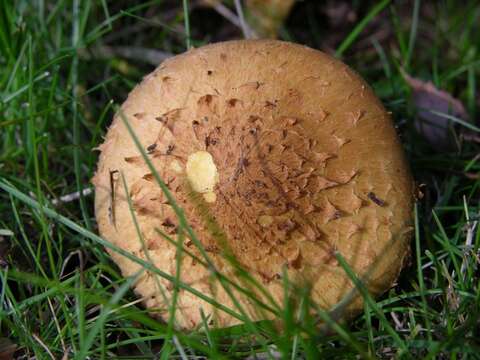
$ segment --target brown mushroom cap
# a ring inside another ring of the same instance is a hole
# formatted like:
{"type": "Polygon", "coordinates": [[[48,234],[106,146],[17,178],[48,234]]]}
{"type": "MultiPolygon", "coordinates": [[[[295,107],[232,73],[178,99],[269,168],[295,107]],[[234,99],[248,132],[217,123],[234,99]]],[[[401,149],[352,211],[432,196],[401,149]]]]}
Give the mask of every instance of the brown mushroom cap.
{"type": "MultiPolygon", "coordinates": [[[[329,310],[355,287],[336,260],[335,253],[340,253],[373,294],[378,294],[389,288],[396,279],[408,252],[410,239],[413,184],[403,153],[390,117],[367,84],[345,64],[323,53],[300,45],[270,40],[220,42],[192,50],[164,62],[132,91],[122,107],[123,113],[146,150],[151,161],[179,204],[215,266],[228,277],[235,279],[232,267],[222,254],[225,244],[243,267],[281,303],[283,295],[282,274],[287,273],[291,282],[311,284],[313,301],[329,310]]],[[[162,237],[158,229],[177,239],[178,221],[172,207],[159,187],[118,113],[102,145],[98,169],[93,181],[96,188],[96,214],[101,235],[109,241],[141,258],[150,260],[161,270],[174,275],[176,266],[176,248],[162,237]],[[123,174],[148,254],[144,253],[118,172],[123,174]]],[[[237,323],[236,319],[182,289],[178,296],[177,326],[191,329],[201,322],[200,308],[212,318],[215,326],[223,327],[237,323]]],[[[184,254],[181,266],[181,280],[221,303],[235,309],[230,297],[204,266],[184,254]]],[[[168,318],[168,298],[173,294],[173,285],[167,281],[146,271],[135,285],[136,292],[144,298],[145,305],[164,318],[168,318]]],[[[269,314],[261,313],[248,297],[235,291],[235,296],[253,320],[268,318],[269,314]]],[[[112,251],[113,258],[126,276],[134,274],[141,267],[112,251]]],[[[187,235],[184,248],[203,258],[187,235]]],[[[362,306],[358,296],[347,308],[346,316],[362,306]]]]}

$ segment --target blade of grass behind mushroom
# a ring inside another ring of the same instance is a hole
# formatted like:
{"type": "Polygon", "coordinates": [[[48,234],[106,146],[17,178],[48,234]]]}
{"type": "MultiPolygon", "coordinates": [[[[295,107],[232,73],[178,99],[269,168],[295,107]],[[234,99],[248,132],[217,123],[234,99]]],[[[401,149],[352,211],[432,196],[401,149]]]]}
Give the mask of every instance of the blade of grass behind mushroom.
{"type": "Polygon", "coordinates": [[[427,336],[430,340],[432,339],[431,332],[431,325],[429,317],[427,315],[427,303],[425,295],[426,287],[425,289],[424,276],[422,266],[420,243],[418,211],[418,204],[415,204],[414,210],[415,240],[415,252],[417,259],[417,266],[418,278],[419,290],[421,297],[421,301],[424,314],[425,321],[428,333],[427,332],[427,336]]]}
{"type": "MultiPolygon", "coordinates": [[[[33,169],[33,171],[35,182],[35,194],[40,203],[44,204],[44,196],[41,187],[40,162],[37,155],[39,147],[34,115],[31,107],[27,113],[26,140],[24,145],[26,153],[30,154],[29,159],[26,164],[27,168],[33,169]]],[[[27,78],[28,84],[27,93],[28,103],[33,103],[34,101],[33,89],[34,77],[34,59],[31,38],[26,42],[27,48],[26,52],[27,60],[27,78]]],[[[47,229],[43,213],[39,213],[41,228],[41,232],[43,236],[43,243],[46,249],[49,269],[53,272],[55,271],[55,264],[53,252],[53,241],[47,229]]]]}
{"type": "MultiPolygon", "coordinates": [[[[77,101],[71,102],[72,116],[73,119],[72,124],[73,152],[73,160],[75,171],[75,178],[78,192],[80,193],[80,206],[86,227],[91,231],[92,227],[88,214],[86,202],[82,193],[82,185],[85,181],[85,178],[81,178],[83,173],[80,168],[80,153],[79,149],[80,145],[80,134],[78,106],[77,101]]],[[[79,0],[74,0],[72,12],[73,24],[71,45],[73,49],[77,49],[81,36],[80,31],[83,31],[80,27],[79,8],[79,0]]],[[[72,97],[76,99],[78,92],[78,53],[72,52],[71,67],[72,97]]],[[[88,17],[88,12],[84,15],[88,17]]]]}
{"type": "Polygon", "coordinates": [[[342,42],[337,48],[335,52],[335,57],[341,57],[345,52],[353,43],[362,31],[374,17],[384,9],[390,2],[390,0],[383,0],[375,5],[368,13],[353,29],[345,38],[342,42]]]}
{"type": "Polygon", "coordinates": [[[184,20],[185,28],[186,46],[187,50],[191,48],[191,38],[190,29],[189,10],[189,0],[183,0],[183,4],[184,20]]]}

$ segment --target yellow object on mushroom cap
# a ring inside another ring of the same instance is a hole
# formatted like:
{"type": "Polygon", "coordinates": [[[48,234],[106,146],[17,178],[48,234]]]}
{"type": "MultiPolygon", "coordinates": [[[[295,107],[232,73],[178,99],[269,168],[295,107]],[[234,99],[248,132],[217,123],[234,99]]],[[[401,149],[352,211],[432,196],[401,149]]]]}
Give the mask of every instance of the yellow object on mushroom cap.
{"type": "MultiPolygon", "coordinates": [[[[325,309],[330,309],[355,288],[334,256],[338,251],[374,295],[387,290],[396,279],[408,252],[411,229],[413,182],[390,117],[366,83],[346,65],[323,53],[300,45],[270,40],[220,42],[192,50],[164,62],[132,91],[122,107],[123,113],[146,150],[151,161],[179,204],[215,266],[230,279],[236,280],[232,265],[222,255],[225,244],[243,267],[281,304],[283,295],[282,273],[297,284],[311,284],[313,301],[325,309]]],[[[93,181],[96,188],[96,215],[101,235],[109,241],[141,258],[151,261],[162,271],[174,275],[176,267],[176,247],[163,238],[158,229],[177,239],[178,222],[172,207],[159,187],[119,115],[117,114],[102,145],[98,169],[93,181]],[[116,174],[123,173],[148,254],[144,252],[133,221],[121,179],[116,174]]],[[[178,295],[177,326],[194,329],[201,321],[200,309],[210,316],[214,326],[221,327],[236,324],[238,320],[182,289],[178,295]]],[[[181,281],[235,310],[232,300],[206,267],[184,254],[181,266],[181,281]]],[[[143,297],[145,305],[162,318],[168,318],[168,301],[174,291],[171,283],[146,271],[135,285],[136,292],[143,297]]],[[[235,296],[253,320],[268,318],[247,296],[235,291],[235,296]]],[[[115,252],[110,254],[126,276],[136,273],[141,267],[115,252]]],[[[358,294],[346,309],[347,317],[362,306],[358,294]]],[[[200,252],[187,236],[184,247],[202,259],[200,252]]]]}

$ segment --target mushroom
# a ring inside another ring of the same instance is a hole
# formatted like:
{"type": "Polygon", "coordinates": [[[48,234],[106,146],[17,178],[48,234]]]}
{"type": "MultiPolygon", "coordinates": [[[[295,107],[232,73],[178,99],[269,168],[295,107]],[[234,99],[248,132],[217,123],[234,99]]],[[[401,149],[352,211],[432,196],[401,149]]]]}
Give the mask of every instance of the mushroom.
{"type": "MultiPolygon", "coordinates": [[[[367,84],[345,64],[323,53],[304,46],[273,40],[246,40],[219,43],[194,49],[165,61],[133,90],[114,119],[102,145],[97,171],[93,181],[96,190],[95,207],[100,234],[110,242],[140,258],[151,261],[158,269],[175,276],[178,248],[164,237],[179,239],[179,223],[172,205],[160,188],[125,125],[128,121],[156,170],[181,208],[206,252],[202,254],[187,233],[183,232],[185,250],[181,262],[180,281],[235,310],[231,298],[200,259],[206,254],[214,267],[231,280],[242,284],[235,267],[225,256],[227,252],[281,304],[285,294],[282,283],[284,274],[295,284],[310,284],[312,299],[321,307],[329,310],[347,296],[350,300],[343,313],[346,318],[362,308],[361,297],[335,255],[340,254],[373,295],[379,295],[393,285],[407,257],[412,226],[413,182],[391,118],[367,84]],[[129,203],[141,232],[139,240],[129,203]]],[[[179,328],[192,329],[201,322],[201,309],[218,328],[235,324],[240,321],[185,290],[179,290],[176,323],[179,328]]],[[[175,286],[147,270],[133,286],[148,308],[160,318],[169,318],[168,305],[175,286]]],[[[263,311],[246,295],[234,289],[235,297],[252,320],[271,318],[271,314],[263,311]]],[[[111,255],[126,277],[135,274],[141,266],[112,251],[111,255]]],[[[257,299],[268,302],[260,291],[257,299]]]]}

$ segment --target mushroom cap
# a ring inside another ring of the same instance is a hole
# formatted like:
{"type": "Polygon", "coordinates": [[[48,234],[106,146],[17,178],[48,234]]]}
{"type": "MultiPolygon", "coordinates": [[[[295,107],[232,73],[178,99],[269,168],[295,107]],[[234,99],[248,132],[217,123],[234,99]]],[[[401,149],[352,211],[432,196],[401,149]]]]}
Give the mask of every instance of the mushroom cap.
{"type": "MultiPolygon", "coordinates": [[[[285,295],[283,277],[287,275],[291,283],[310,286],[312,299],[322,308],[331,309],[348,295],[350,300],[341,315],[348,318],[362,307],[361,296],[354,291],[354,285],[334,256],[338,251],[375,296],[393,285],[409,252],[409,242],[412,226],[413,182],[391,118],[367,84],[345,64],[323,53],[304,46],[273,40],[243,40],[218,43],[194,49],[165,61],[132,91],[122,106],[123,119],[117,113],[102,145],[97,172],[93,180],[96,189],[95,208],[100,234],[111,243],[153,264],[166,273],[175,275],[177,262],[176,247],[163,237],[161,231],[176,240],[179,223],[172,206],[158,185],[123,122],[129,122],[157,171],[182,209],[212,263],[224,275],[255,292],[258,299],[267,302],[265,296],[238,276],[235,267],[224,255],[229,254],[281,304],[285,295]],[[142,239],[138,235],[129,206],[129,197],[142,239]],[[120,173],[129,191],[126,195],[120,173]]],[[[238,320],[185,290],[179,290],[175,325],[189,330],[201,324],[201,309],[210,319],[213,327],[236,325],[238,320]]],[[[183,282],[230,308],[237,310],[231,298],[209,269],[183,252],[179,276],[183,282]]],[[[154,314],[166,320],[174,286],[168,281],[146,270],[133,287],[154,314]]],[[[252,320],[269,319],[273,315],[260,309],[251,298],[233,289],[234,296],[252,320]]],[[[110,250],[112,257],[126,277],[135,274],[141,266],[110,250]]],[[[184,248],[199,258],[204,258],[190,237],[184,233],[184,248]]]]}

